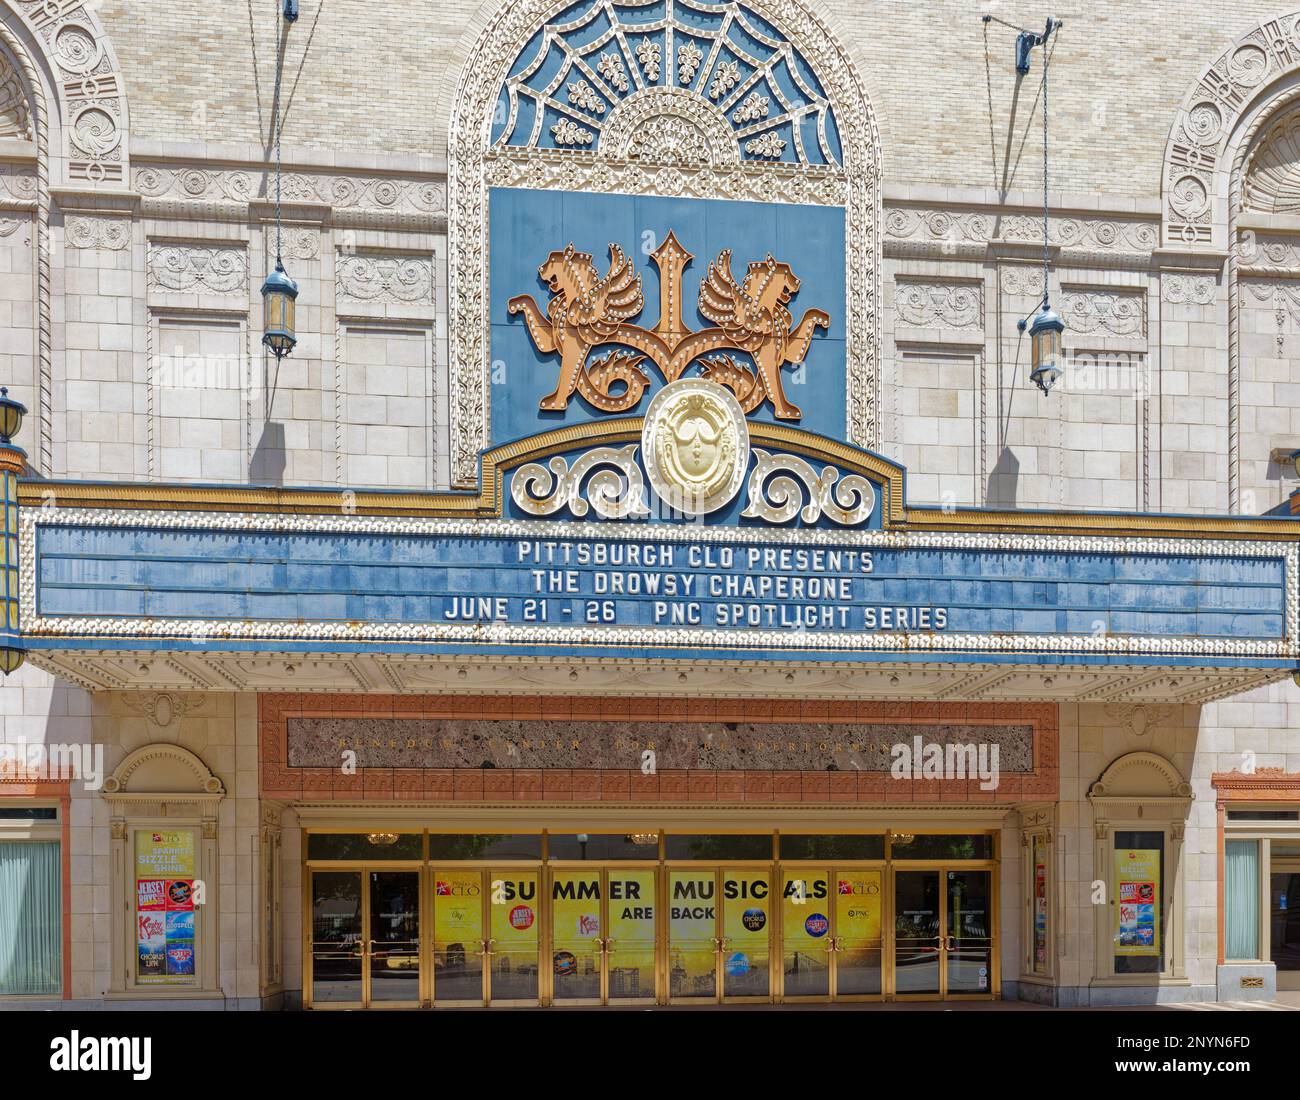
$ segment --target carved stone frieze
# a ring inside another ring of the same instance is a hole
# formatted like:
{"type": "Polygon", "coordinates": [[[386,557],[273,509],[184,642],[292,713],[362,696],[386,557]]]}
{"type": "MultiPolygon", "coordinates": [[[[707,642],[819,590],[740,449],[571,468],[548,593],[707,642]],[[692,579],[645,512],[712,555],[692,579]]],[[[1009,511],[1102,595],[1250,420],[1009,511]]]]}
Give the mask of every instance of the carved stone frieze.
{"type": "Polygon", "coordinates": [[[131,242],[131,223],[127,219],[113,216],[92,214],[69,214],[65,222],[65,239],[69,247],[83,249],[97,249],[119,251],[128,248],[131,242]]]}
{"type": "Polygon", "coordinates": [[[1217,288],[1217,279],[1213,273],[1184,272],[1167,272],[1161,275],[1162,299],[1173,304],[1185,304],[1208,305],[1214,301],[1217,288]]]}
{"type": "MultiPolygon", "coordinates": [[[[1216,224],[1214,213],[1222,180],[1226,178],[1224,159],[1241,118],[1264,96],[1290,94],[1284,89],[1271,93],[1265,90],[1300,64],[1300,13],[1292,13],[1258,23],[1205,68],[1180,105],[1166,148],[1163,177],[1165,241],[1170,244],[1223,246],[1226,225],[1216,224]]],[[[1253,160],[1257,176],[1248,200],[1250,204],[1267,203],[1278,178],[1275,174],[1279,145],[1270,152],[1267,138],[1253,160]]]]}
{"type": "Polygon", "coordinates": [[[63,128],[68,178],[88,186],[119,186],[126,182],[128,122],[124,83],[111,45],[98,16],[97,0],[18,0],[10,6],[16,9],[53,69],[63,128]]]}
{"type": "MultiPolygon", "coordinates": [[[[437,214],[445,209],[445,186],[441,181],[413,177],[352,175],[287,171],[281,185],[283,202],[319,203],[335,209],[366,209],[418,214],[437,214]]],[[[134,188],[148,198],[185,202],[202,201],[241,204],[274,197],[274,173],[260,168],[215,169],[207,167],[145,164],[133,169],[134,188]]]]}
{"type": "Polygon", "coordinates": [[[1042,267],[1034,264],[1008,264],[1001,267],[1000,284],[1002,292],[1011,295],[1041,297],[1044,292],[1044,275],[1042,267]]]}
{"type": "Polygon", "coordinates": [[[148,284],[150,288],[167,292],[186,292],[195,291],[224,295],[241,294],[248,289],[248,258],[244,248],[219,245],[150,244],[147,264],[148,284]]]}
{"type": "Polygon", "coordinates": [[[1147,325],[1146,292],[1142,290],[1111,290],[1076,288],[1062,288],[1059,310],[1069,332],[1108,335],[1120,337],[1142,337],[1146,335],[1147,325]]]}
{"type": "Polygon", "coordinates": [[[432,257],[396,256],[371,253],[340,254],[336,263],[336,294],[339,302],[392,305],[397,304],[433,305],[434,282],[432,257]]]}
{"type": "Polygon", "coordinates": [[[1240,283],[1244,305],[1262,306],[1272,311],[1274,323],[1276,356],[1279,360],[1287,357],[1287,336],[1293,334],[1300,321],[1300,284],[1287,279],[1271,278],[1243,278],[1240,283]]]}
{"type": "Polygon", "coordinates": [[[17,72],[6,58],[0,58],[0,137],[9,138],[30,139],[32,135],[30,112],[27,96],[17,72]]]}
{"type": "Polygon", "coordinates": [[[933,329],[978,330],[983,327],[983,284],[929,281],[904,280],[899,278],[895,293],[895,309],[898,323],[916,328],[933,329]]]}

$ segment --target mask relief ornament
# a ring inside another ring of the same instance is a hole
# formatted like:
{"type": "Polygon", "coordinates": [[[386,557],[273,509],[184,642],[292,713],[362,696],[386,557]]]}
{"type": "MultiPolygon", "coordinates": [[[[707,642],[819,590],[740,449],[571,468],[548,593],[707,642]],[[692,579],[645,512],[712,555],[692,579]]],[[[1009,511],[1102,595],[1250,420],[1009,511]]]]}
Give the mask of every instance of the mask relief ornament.
{"type": "Polygon", "coordinates": [[[742,486],[749,459],[749,432],[743,411],[733,395],[720,385],[700,378],[682,378],[671,383],[657,393],[648,408],[643,427],[642,446],[648,478],[657,495],[672,509],[685,515],[697,516],[718,510],[734,499],[742,486]]]}

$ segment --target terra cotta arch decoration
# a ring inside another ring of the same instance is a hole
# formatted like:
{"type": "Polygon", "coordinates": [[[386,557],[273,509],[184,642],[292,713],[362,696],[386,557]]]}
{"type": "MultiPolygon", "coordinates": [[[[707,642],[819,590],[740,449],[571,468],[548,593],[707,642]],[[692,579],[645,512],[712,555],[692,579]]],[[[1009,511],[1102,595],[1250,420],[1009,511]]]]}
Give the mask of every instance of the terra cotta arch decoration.
{"type": "MultiPolygon", "coordinates": [[[[799,143],[791,132],[780,150],[753,103],[725,101],[712,75],[718,49],[702,53],[684,82],[674,54],[671,5],[652,26],[665,34],[658,58],[640,57],[617,29],[609,34],[619,64],[599,77],[600,58],[582,59],[583,88],[574,87],[572,95],[589,98],[622,79],[638,88],[608,114],[609,140],[597,128],[566,117],[551,140],[535,128],[522,144],[501,143],[499,107],[514,118],[509,85],[518,79],[523,53],[539,41],[559,41],[580,18],[572,0],[510,0],[483,24],[467,55],[451,105],[448,138],[449,373],[452,483],[461,488],[477,484],[479,455],[489,439],[488,266],[487,192],[492,185],[842,205],[846,212],[848,441],[869,449],[877,443],[881,180],[880,132],[861,77],[816,0],[727,0],[708,9],[729,19],[750,14],[789,57],[801,58],[811,76],[820,137],[799,143]],[[737,141],[724,138],[733,125],[749,126],[737,141]],[[642,140],[631,142],[628,120],[633,118],[642,140]]],[[[648,7],[650,0],[632,0],[626,7],[648,7]]]]}

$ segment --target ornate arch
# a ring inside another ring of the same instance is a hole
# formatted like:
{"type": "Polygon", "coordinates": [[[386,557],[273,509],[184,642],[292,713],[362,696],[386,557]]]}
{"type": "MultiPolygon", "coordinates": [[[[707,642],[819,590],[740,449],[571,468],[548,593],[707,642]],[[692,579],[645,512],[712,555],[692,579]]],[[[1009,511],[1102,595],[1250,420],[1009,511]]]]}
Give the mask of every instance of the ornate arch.
{"type": "Polygon", "coordinates": [[[1203,71],[1183,99],[1171,129],[1164,160],[1162,192],[1165,243],[1172,246],[1208,247],[1226,251],[1229,245],[1229,212],[1232,144],[1244,118],[1271,83],[1300,68],[1300,9],[1260,23],[1238,39],[1203,71]]]}
{"type": "Polygon", "coordinates": [[[846,208],[848,440],[869,449],[877,442],[881,142],[874,114],[851,59],[819,13],[802,0],[625,0],[617,6],[600,0],[510,0],[485,24],[466,60],[452,103],[448,139],[449,333],[452,480],[458,487],[476,484],[480,453],[490,437],[486,196],[492,185],[836,205],[846,208]]]}
{"type": "Polygon", "coordinates": [[[21,95],[24,104],[15,111],[25,115],[35,153],[35,243],[37,255],[37,363],[36,368],[38,447],[35,464],[47,477],[53,470],[53,337],[49,230],[51,181],[99,189],[125,189],[129,182],[128,116],[124,83],[114,51],[93,4],[77,0],[8,0],[0,4],[0,51],[13,63],[12,78],[3,84],[5,106],[21,95]]]}
{"type": "Polygon", "coordinates": [[[1148,751],[1137,751],[1123,755],[1110,763],[1089,790],[1088,798],[1095,802],[1099,800],[1153,800],[1164,799],[1189,800],[1192,795],[1191,788],[1173,763],[1159,754],[1148,751]]]}
{"type": "Polygon", "coordinates": [[[128,117],[125,84],[114,49],[97,13],[98,4],[81,0],[6,0],[4,6],[17,17],[18,28],[9,17],[5,43],[26,69],[28,85],[44,84],[42,98],[48,95],[55,106],[47,121],[56,139],[49,156],[59,164],[53,179],[83,187],[125,188],[129,182],[128,117]],[[30,58],[39,60],[43,81],[38,81],[30,58]]]}

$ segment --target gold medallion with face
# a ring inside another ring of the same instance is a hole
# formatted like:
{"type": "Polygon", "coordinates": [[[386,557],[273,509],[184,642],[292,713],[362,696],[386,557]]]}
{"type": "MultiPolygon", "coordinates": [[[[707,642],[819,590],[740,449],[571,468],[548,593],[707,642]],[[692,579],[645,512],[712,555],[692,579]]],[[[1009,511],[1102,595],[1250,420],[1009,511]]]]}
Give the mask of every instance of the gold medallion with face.
{"type": "Polygon", "coordinates": [[[741,487],[749,450],[748,432],[744,414],[733,395],[719,385],[695,377],[681,379],[663,388],[655,397],[647,411],[643,436],[646,465],[652,486],[666,503],[685,514],[698,515],[716,510],[732,500],[741,487]]]}

